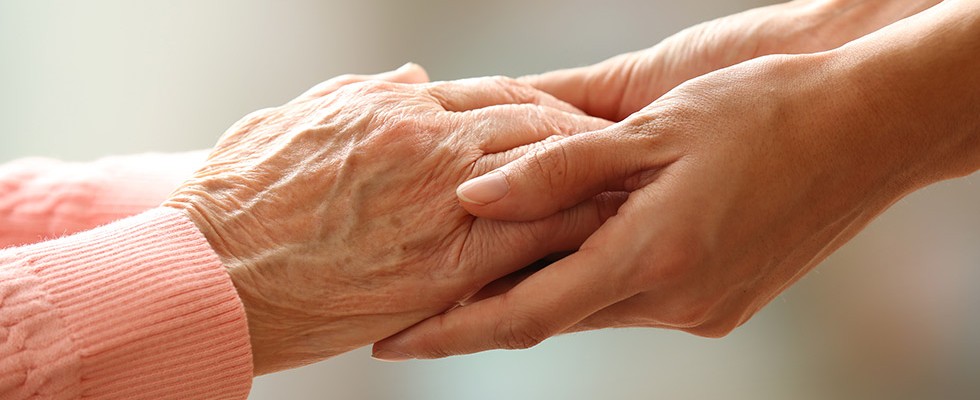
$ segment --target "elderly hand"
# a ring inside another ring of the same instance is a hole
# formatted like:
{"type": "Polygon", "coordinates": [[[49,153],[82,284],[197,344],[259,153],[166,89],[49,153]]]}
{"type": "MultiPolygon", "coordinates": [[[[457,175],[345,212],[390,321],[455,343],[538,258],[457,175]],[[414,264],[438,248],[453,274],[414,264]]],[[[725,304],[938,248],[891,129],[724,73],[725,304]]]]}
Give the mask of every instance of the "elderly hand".
{"type": "Polygon", "coordinates": [[[931,183],[980,170],[980,72],[980,3],[971,0],[951,1],[832,52],[809,55],[763,57],[688,81],[631,117],[606,129],[562,139],[458,188],[463,206],[476,216],[512,220],[532,220],[553,214],[605,190],[629,190],[629,200],[574,253],[508,288],[497,285],[480,300],[428,320],[375,345],[376,350],[403,354],[402,358],[433,358],[497,348],[527,348],[555,334],[576,330],[633,326],[671,328],[714,338],[729,333],[810,270],[903,195],[931,183]]]}
{"type": "Polygon", "coordinates": [[[563,70],[522,78],[526,82],[580,108],[590,115],[618,121],[639,110],[683,82],[710,72],[764,55],[812,53],[832,49],[934,5],[941,0],[903,0],[887,1],[865,0],[798,0],[755,9],[700,24],[684,30],[645,50],[620,55],[592,66],[563,70]]]}
{"type": "MultiPolygon", "coordinates": [[[[187,211],[225,263],[247,312],[256,375],[314,362],[374,342],[457,304],[482,286],[551,253],[574,249],[620,204],[614,196],[585,204],[543,220],[523,224],[477,220],[459,206],[453,190],[463,181],[476,177],[560,136],[603,128],[610,122],[589,117],[535,89],[505,78],[487,78],[417,85],[408,85],[374,80],[343,85],[363,78],[351,76],[327,82],[283,106],[257,111],[232,126],[221,138],[204,167],[172,195],[166,205],[187,211]]],[[[425,81],[425,72],[411,65],[398,81],[425,81]]]]}

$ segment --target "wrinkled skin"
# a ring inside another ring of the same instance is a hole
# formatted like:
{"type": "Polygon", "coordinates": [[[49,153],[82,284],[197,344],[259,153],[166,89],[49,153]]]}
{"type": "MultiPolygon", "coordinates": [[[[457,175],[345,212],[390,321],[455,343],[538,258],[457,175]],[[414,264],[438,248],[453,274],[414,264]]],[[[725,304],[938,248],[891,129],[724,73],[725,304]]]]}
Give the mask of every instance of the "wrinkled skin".
{"type": "Polygon", "coordinates": [[[629,191],[628,201],[573,254],[538,271],[495,283],[465,306],[430,319],[375,345],[376,352],[398,353],[404,358],[434,358],[498,348],[527,348],[561,332],[616,327],[652,327],[674,329],[711,338],[727,335],[859,232],[870,221],[904,195],[938,181],[963,176],[980,170],[980,58],[980,3],[971,0],[949,1],[832,51],[805,55],[771,55],[744,62],[685,82],[621,122],[600,131],[573,136],[548,145],[460,187],[461,204],[476,216],[514,221],[531,221],[571,207],[603,191],[629,191]],[[505,188],[493,200],[486,190],[477,203],[465,192],[493,181],[492,187],[505,188]]]}
{"type": "MultiPolygon", "coordinates": [[[[227,266],[247,313],[256,375],[314,362],[380,340],[425,318],[451,308],[489,282],[555,252],[574,249],[620,204],[613,195],[530,224],[477,220],[459,206],[453,189],[464,181],[496,168],[545,142],[579,132],[605,128],[610,122],[587,116],[533,88],[502,77],[412,85],[349,77],[322,84],[283,106],[257,111],[233,125],[221,138],[203,168],[174,193],[166,205],[187,211],[227,266]]],[[[424,71],[401,81],[425,81],[424,71]]]]}

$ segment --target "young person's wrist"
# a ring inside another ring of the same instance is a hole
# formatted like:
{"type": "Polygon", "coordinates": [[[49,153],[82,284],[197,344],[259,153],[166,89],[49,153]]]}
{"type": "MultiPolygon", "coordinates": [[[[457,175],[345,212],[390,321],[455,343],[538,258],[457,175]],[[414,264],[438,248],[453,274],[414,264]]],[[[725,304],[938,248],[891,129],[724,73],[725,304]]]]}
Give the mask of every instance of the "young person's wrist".
{"type": "Polygon", "coordinates": [[[980,74],[975,72],[980,59],[980,3],[953,0],[876,33],[817,57],[826,59],[827,92],[836,98],[833,102],[838,116],[853,116],[840,119],[842,124],[858,120],[861,125],[843,131],[855,137],[846,139],[856,146],[864,146],[868,156],[868,163],[877,163],[886,168],[888,178],[902,195],[938,181],[967,175],[980,168],[980,113],[975,105],[980,104],[980,94],[974,89],[980,85],[980,74]]]}

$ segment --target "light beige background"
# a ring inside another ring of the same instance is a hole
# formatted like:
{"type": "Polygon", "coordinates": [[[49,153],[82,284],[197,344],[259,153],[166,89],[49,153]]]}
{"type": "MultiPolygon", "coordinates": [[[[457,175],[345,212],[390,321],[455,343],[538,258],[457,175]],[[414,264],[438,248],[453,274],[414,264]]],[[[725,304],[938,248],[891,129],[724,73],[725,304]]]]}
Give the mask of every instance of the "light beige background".
{"type": "MultiPolygon", "coordinates": [[[[378,72],[411,60],[426,66],[434,80],[493,74],[517,75],[594,62],[621,52],[645,47],[688,25],[766,2],[745,0],[467,1],[94,1],[0,1],[0,162],[34,154],[82,161],[106,154],[151,151],[174,151],[208,147],[227,126],[251,110],[282,103],[317,82],[344,72],[378,72]]],[[[603,331],[556,338],[528,351],[488,353],[439,361],[387,364],[373,361],[364,349],[309,367],[256,379],[251,399],[696,399],[715,398],[738,399],[980,399],[980,235],[980,174],[964,179],[939,184],[903,200],[849,244],[734,334],[718,341],[658,330],[603,331]]]]}

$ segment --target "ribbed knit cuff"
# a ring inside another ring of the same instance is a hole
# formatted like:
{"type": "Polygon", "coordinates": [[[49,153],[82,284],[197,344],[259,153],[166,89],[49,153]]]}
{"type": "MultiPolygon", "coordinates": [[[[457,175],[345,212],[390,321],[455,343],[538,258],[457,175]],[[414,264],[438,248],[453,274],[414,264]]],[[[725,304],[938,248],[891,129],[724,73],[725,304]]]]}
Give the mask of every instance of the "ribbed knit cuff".
{"type": "Polygon", "coordinates": [[[242,305],[225,269],[196,226],[179,211],[157,208],[136,216],[72,236],[23,248],[20,252],[41,283],[49,302],[60,312],[80,356],[82,397],[142,399],[245,399],[250,389],[252,364],[247,325],[242,305]]]}

